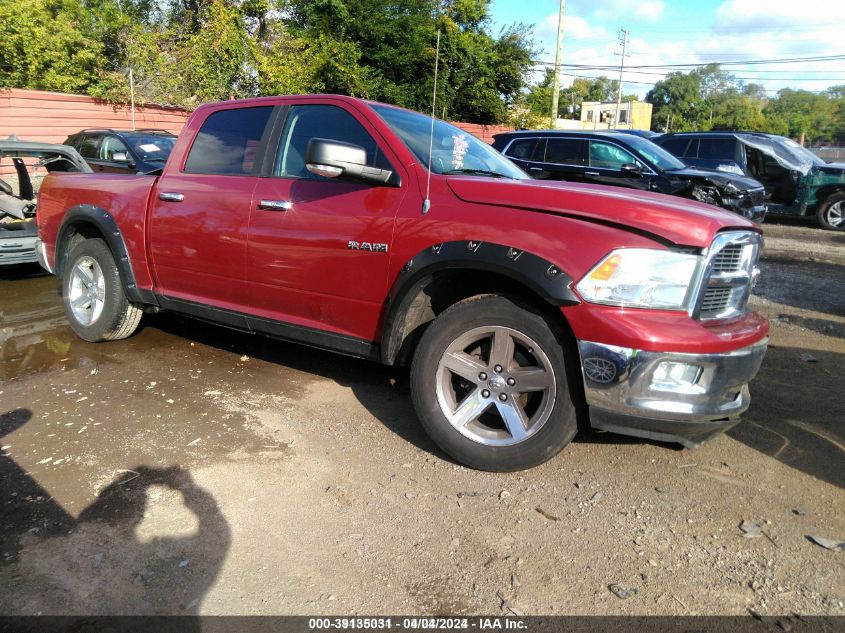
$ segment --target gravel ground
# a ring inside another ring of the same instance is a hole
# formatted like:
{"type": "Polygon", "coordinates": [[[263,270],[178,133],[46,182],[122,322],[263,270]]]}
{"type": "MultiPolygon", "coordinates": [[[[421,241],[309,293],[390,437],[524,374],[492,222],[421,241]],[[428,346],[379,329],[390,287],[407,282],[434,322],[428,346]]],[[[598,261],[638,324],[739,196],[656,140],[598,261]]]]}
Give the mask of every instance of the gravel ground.
{"type": "Polygon", "coordinates": [[[511,474],[478,473],[451,462],[424,436],[411,410],[406,375],[377,365],[241,334],[172,316],[150,317],[141,333],[126,341],[94,345],[76,339],[64,323],[54,280],[30,268],[0,272],[0,613],[311,614],[315,613],[648,614],[845,614],[845,553],[813,544],[809,535],[845,541],[845,407],[842,403],[845,349],[845,237],[802,226],[767,225],[766,260],[753,304],[772,319],[771,347],[752,389],[754,403],[739,426],[693,451],[601,433],[583,433],[559,457],[531,471],[511,474]],[[756,538],[744,536],[743,521],[756,538]]]}

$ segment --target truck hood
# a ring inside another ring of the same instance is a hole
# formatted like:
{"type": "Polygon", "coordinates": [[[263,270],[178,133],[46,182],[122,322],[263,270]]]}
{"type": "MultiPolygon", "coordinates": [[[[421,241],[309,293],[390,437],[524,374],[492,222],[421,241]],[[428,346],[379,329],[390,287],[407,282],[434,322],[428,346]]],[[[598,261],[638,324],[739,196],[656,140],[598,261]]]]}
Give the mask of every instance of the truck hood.
{"type": "Polygon", "coordinates": [[[707,248],[718,231],[729,228],[757,230],[754,224],[737,215],[712,206],[671,196],[606,186],[551,182],[538,180],[506,180],[487,178],[452,176],[447,181],[454,194],[463,201],[481,204],[522,208],[527,210],[553,213],[616,226],[624,229],[647,233],[662,241],[668,241],[678,245],[707,248]]]}

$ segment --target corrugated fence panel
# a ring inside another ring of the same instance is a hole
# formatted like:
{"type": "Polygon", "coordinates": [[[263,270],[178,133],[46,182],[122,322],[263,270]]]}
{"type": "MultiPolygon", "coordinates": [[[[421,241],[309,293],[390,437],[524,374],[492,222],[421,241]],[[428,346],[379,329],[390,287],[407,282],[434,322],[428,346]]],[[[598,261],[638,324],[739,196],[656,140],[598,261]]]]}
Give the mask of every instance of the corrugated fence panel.
{"type": "MultiPolygon", "coordinates": [[[[15,135],[21,140],[57,143],[62,143],[68,136],[84,128],[96,128],[131,129],[132,115],[128,105],[112,105],[87,96],[50,92],[14,89],[0,91],[0,140],[15,135]]],[[[137,128],[156,128],[179,134],[189,114],[183,109],[150,106],[135,108],[135,122],[137,128]]],[[[0,178],[16,173],[7,159],[0,164],[0,178]]]]}
{"type": "Polygon", "coordinates": [[[492,145],[494,135],[501,133],[513,131],[516,128],[500,125],[489,125],[458,122],[452,122],[452,124],[472,134],[478,138],[492,145]]]}

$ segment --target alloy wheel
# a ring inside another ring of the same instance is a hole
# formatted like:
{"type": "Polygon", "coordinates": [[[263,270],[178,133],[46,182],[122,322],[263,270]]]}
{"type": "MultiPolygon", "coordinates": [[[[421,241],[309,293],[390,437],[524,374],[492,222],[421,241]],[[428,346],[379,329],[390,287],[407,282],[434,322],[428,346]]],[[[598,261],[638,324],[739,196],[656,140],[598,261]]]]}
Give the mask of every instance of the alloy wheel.
{"type": "Polygon", "coordinates": [[[444,416],[455,429],[466,437],[487,446],[508,446],[520,443],[537,433],[548,420],[554,408],[556,392],[555,374],[548,356],[535,341],[525,334],[514,329],[501,326],[485,326],[468,331],[452,342],[441,356],[436,373],[437,401],[444,416]]]}
{"type": "Polygon", "coordinates": [[[99,263],[93,258],[89,256],[83,256],[76,261],[72,269],[68,292],[68,301],[74,317],[80,325],[89,326],[96,321],[102,313],[105,303],[105,279],[99,263]]]}

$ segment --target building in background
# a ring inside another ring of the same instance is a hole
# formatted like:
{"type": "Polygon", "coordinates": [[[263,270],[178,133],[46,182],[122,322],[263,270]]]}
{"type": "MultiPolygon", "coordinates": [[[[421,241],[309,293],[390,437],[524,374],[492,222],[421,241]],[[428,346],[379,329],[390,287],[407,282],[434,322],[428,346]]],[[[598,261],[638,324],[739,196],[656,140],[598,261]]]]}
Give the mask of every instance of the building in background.
{"type": "Polygon", "coordinates": [[[647,130],[651,129],[652,104],[641,101],[630,101],[622,102],[619,106],[619,121],[615,120],[617,109],[617,102],[604,103],[584,101],[581,105],[581,116],[579,122],[568,121],[563,125],[557,125],[561,128],[566,129],[598,130],[603,129],[628,129],[647,130]]]}

